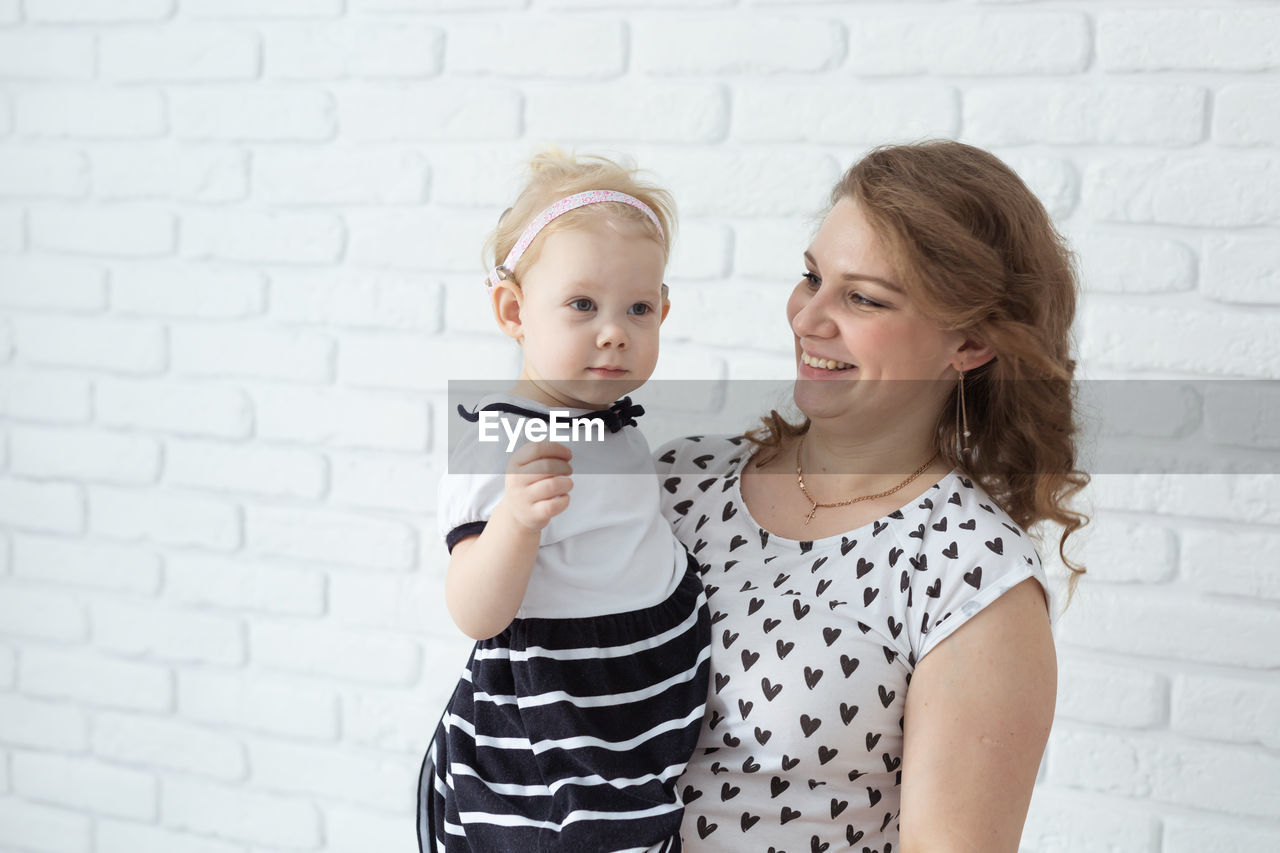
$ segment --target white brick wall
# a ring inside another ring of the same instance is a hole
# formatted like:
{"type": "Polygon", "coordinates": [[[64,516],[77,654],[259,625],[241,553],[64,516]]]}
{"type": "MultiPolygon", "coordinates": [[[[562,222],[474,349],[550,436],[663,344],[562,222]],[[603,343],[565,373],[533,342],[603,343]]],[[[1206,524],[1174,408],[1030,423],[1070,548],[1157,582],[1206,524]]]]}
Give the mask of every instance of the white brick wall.
{"type": "MultiPolygon", "coordinates": [[[[776,376],[789,370],[782,308],[805,238],[833,180],[867,146],[930,136],[957,137],[1000,153],[1043,199],[1078,252],[1086,292],[1077,335],[1087,375],[1276,379],[1280,362],[1280,8],[1252,0],[913,0],[0,0],[0,853],[413,853],[417,762],[467,650],[441,602],[444,555],[434,528],[435,481],[442,469],[447,378],[513,376],[517,353],[493,328],[479,286],[480,241],[513,192],[522,159],[543,143],[633,155],[675,192],[682,219],[670,273],[674,305],[658,376],[776,376]]],[[[1076,549],[1092,570],[1058,628],[1061,670],[1058,718],[1023,839],[1024,853],[1249,853],[1280,848],[1280,510],[1274,479],[1242,466],[1240,475],[1099,476],[1087,496],[1097,520],[1076,549]]],[[[1139,442],[1205,428],[1215,440],[1274,464],[1275,428],[1222,416],[1214,394],[1149,412],[1122,427],[1139,442]]]]}

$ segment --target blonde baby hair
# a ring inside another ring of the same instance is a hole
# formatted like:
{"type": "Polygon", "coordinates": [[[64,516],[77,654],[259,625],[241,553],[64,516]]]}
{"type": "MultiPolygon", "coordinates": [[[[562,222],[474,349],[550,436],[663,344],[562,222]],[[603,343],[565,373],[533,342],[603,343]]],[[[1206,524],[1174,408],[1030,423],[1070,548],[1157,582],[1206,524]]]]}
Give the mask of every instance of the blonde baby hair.
{"type": "MultiPolygon", "coordinates": [[[[604,215],[640,223],[652,238],[662,246],[665,266],[669,259],[676,218],[675,202],[669,192],[639,177],[639,170],[630,162],[621,163],[599,155],[575,155],[553,147],[542,150],[533,156],[528,165],[528,177],[514,204],[503,213],[496,227],[485,242],[484,259],[486,271],[494,269],[505,259],[528,225],[546,208],[564,198],[590,190],[610,190],[631,196],[647,205],[660,224],[661,232],[640,209],[618,202],[604,202],[585,205],[556,217],[541,230],[510,272],[517,286],[523,274],[537,259],[541,243],[547,233],[571,228],[592,216],[604,215]]],[[[663,299],[668,291],[663,284],[663,299]]]]}

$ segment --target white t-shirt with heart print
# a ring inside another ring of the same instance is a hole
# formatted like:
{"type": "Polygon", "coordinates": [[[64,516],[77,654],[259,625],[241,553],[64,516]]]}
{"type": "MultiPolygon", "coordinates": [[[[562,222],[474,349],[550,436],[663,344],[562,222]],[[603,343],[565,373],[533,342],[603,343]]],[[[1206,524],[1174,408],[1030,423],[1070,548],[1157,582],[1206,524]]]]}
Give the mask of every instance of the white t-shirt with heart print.
{"type": "Polygon", "coordinates": [[[721,436],[679,439],[657,450],[664,514],[701,567],[713,619],[712,686],[699,746],[679,786],[687,806],[681,834],[690,851],[874,851],[897,850],[905,698],[913,668],[934,647],[994,600],[1023,580],[1034,577],[1047,590],[1045,575],[1032,541],[978,485],[954,470],[898,511],[846,534],[804,543],[771,535],[752,520],[739,490],[739,473],[752,448],[744,439],[721,436]]]}

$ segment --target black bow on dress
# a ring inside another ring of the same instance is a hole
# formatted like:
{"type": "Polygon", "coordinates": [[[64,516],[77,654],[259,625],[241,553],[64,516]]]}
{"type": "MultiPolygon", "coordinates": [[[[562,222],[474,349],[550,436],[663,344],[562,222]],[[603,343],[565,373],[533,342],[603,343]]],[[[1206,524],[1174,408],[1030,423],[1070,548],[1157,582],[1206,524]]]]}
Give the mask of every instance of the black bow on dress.
{"type": "MultiPolygon", "coordinates": [[[[571,421],[586,420],[602,420],[611,433],[615,433],[627,426],[637,426],[636,418],[644,414],[645,410],[641,405],[632,403],[630,397],[625,397],[612,404],[609,408],[590,412],[574,417],[571,421]]],[[[469,422],[479,422],[479,411],[498,411],[549,422],[549,417],[547,413],[528,409],[504,402],[496,402],[475,411],[469,411],[460,403],[457,408],[460,415],[469,422]]]]}

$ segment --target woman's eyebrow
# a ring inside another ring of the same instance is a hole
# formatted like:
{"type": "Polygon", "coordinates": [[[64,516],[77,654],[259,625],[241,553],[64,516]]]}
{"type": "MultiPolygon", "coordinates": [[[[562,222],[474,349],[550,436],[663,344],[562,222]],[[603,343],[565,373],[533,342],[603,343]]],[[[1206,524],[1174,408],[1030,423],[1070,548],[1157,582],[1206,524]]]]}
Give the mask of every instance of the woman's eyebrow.
{"type": "MultiPolygon", "coordinates": [[[[878,284],[901,295],[905,295],[903,289],[899,286],[887,280],[869,275],[853,272],[846,272],[841,275],[841,281],[865,281],[878,284]]],[[[812,266],[817,267],[818,265],[810,252],[806,250],[804,253],[804,257],[812,266]]]]}

